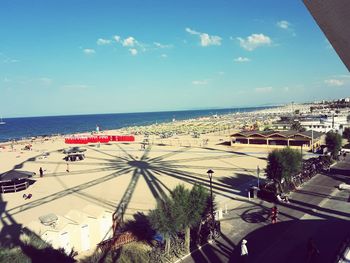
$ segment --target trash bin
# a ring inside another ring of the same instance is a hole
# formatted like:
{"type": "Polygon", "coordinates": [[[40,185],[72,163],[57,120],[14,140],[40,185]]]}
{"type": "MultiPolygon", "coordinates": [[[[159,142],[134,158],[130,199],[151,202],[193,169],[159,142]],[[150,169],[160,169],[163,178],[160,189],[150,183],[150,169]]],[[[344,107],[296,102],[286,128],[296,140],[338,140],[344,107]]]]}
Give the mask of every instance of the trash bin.
{"type": "Polygon", "coordinates": [[[255,187],[250,187],[250,191],[249,189],[250,193],[250,197],[253,198],[257,198],[257,194],[259,190],[259,188],[254,186],[255,187]]]}

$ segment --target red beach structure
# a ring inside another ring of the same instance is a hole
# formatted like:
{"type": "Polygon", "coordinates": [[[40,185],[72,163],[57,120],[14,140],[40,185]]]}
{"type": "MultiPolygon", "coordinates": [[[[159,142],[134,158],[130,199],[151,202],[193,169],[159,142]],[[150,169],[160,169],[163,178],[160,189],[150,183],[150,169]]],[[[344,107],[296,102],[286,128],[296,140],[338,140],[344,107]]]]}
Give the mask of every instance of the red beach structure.
{"type": "Polygon", "coordinates": [[[119,142],[133,142],[135,141],[135,137],[131,135],[124,135],[120,136],[112,135],[98,135],[94,136],[82,136],[66,137],[65,139],[65,143],[68,144],[79,144],[98,143],[119,142]]]}

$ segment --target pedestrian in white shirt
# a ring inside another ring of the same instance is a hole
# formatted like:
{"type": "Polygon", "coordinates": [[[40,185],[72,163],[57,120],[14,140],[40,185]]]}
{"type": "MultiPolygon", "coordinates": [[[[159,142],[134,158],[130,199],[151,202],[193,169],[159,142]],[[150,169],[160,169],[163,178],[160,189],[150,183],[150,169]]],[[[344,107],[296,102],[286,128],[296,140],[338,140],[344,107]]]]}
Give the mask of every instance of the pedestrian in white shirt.
{"type": "Polygon", "coordinates": [[[241,245],[241,257],[242,261],[241,259],[242,263],[243,263],[247,262],[248,254],[248,250],[246,244],[247,244],[247,240],[243,239],[241,245]]]}

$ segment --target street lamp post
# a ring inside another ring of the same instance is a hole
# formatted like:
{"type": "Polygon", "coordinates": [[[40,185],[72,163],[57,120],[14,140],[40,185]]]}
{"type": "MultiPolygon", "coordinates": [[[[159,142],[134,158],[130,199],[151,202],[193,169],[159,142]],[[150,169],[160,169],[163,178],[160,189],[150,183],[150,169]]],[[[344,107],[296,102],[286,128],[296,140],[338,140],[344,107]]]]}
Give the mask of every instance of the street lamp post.
{"type": "Polygon", "coordinates": [[[258,178],[257,185],[260,190],[260,179],[259,177],[260,173],[260,169],[258,164],[257,169],[257,176],[258,178]]]}
{"type": "Polygon", "coordinates": [[[124,218],[125,208],[125,204],[123,201],[120,205],[121,211],[121,224],[125,223],[124,222],[124,218]]]}
{"type": "Polygon", "coordinates": [[[301,174],[303,171],[303,146],[301,143],[301,174]]]}
{"type": "Polygon", "coordinates": [[[214,172],[214,170],[213,172],[210,168],[207,172],[208,176],[210,180],[210,186],[211,204],[210,202],[211,206],[211,212],[212,220],[214,221],[213,203],[213,199],[212,184],[212,176],[214,172]]]}

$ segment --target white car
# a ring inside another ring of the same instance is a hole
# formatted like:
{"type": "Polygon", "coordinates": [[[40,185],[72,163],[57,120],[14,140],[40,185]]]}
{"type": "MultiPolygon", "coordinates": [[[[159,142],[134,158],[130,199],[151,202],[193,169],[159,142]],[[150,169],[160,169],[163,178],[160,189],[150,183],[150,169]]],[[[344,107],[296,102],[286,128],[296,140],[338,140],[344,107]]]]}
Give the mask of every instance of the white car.
{"type": "Polygon", "coordinates": [[[341,151],[341,152],[345,153],[343,152],[350,153],[350,149],[346,148],[342,148],[341,151]]]}

